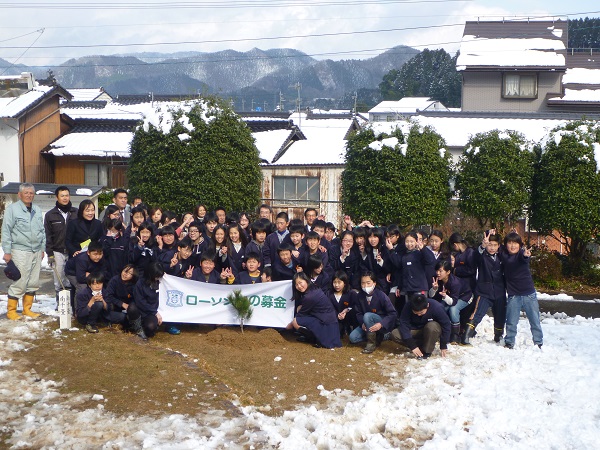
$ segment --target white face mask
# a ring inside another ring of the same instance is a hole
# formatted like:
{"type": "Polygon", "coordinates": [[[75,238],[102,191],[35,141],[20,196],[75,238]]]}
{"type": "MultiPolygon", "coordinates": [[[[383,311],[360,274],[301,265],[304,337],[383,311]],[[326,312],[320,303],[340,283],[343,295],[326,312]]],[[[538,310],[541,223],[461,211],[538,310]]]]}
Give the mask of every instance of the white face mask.
{"type": "Polygon", "coordinates": [[[361,289],[368,295],[372,294],[375,288],[375,286],[370,286],[372,287],[365,287],[361,289]]]}

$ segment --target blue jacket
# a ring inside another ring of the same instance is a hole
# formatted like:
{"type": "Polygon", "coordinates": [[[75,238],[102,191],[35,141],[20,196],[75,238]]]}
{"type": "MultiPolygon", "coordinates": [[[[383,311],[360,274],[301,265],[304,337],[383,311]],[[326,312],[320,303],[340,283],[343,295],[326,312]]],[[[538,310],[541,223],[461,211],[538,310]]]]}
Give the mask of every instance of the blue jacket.
{"type": "Polygon", "coordinates": [[[476,257],[478,272],[476,287],[476,295],[482,297],[490,299],[501,299],[506,297],[506,289],[504,277],[504,265],[502,262],[502,258],[499,254],[491,255],[486,251],[476,251],[476,257]]]}
{"type": "Polygon", "coordinates": [[[22,201],[20,200],[15,203],[10,204],[5,210],[2,226],[2,249],[5,254],[11,254],[13,249],[21,251],[35,252],[44,251],[46,246],[46,236],[44,226],[43,216],[40,208],[36,205],[32,204],[30,213],[22,201]]]}
{"type": "Polygon", "coordinates": [[[416,341],[412,336],[411,330],[418,330],[423,329],[428,322],[434,321],[439,323],[442,329],[440,340],[440,349],[447,349],[447,344],[449,340],[451,331],[451,323],[448,315],[442,305],[433,299],[428,299],[428,306],[427,311],[424,315],[420,316],[413,313],[410,302],[406,303],[400,315],[398,329],[405,344],[411,351],[418,346],[416,341]]]}
{"type": "Polygon", "coordinates": [[[356,316],[359,324],[362,326],[365,313],[370,312],[377,314],[382,318],[382,330],[385,332],[391,332],[394,328],[397,317],[397,313],[388,296],[379,289],[373,291],[370,305],[367,301],[367,296],[365,292],[361,290],[358,295],[356,303],[356,316]]]}
{"type": "Polygon", "coordinates": [[[135,304],[141,314],[142,318],[151,315],[157,315],[159,304],[159,296],[158,283],[155,285],[148,285],[145,279],[141,279],[136,283],[133,296],[135,304]]]}
{"type": "Polygon", "coordinates": [[[106,295],[104,298],[107,304],[112,306],[114,310],[119,311],[123,309],[123,302],[130,304],[133,300],[133,292],[135,287],[135,283],[124,283],[121,278],[121,274],[117,274],[110,279],[106,288],[106,295]]]}
{"type": "Polygon", "coordinates": [[[504,266],[504,273],[506,284],[507,293],[509,296],[516,295],[522,296],[531,294],[535,292],[535,288],[529,266],[530,262],[530,258],[524,256],[522,248],[518,253],[512,255],[501,245],[499,252],[501,258],[504,266]]]}

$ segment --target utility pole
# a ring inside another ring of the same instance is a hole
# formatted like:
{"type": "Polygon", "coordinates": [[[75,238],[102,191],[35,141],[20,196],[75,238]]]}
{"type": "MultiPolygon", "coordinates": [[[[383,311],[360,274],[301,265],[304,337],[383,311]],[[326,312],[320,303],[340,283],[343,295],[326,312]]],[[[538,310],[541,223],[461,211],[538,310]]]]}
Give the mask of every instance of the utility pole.
{"type": "Polygon", "coordinates": [[[254,111],[254,99],[252,99],[251,102],[251,111],[254,111]]]}
{"type": "Polygon", "coordinates": [[[284,99],[283,93],[280,90],[279,95],[279,109],[281,112],[283,111],[284,99]]]}
{"type": "Polygon", "coordinates": [[[294,86],[298,93],[296,103],[296,111],[299,112],[300,112],[301,104],[301,94],[300,96],[301,90],[301,85],[298,81],[295,86],[294,86]]]}
{"type": "Polygon", "coordinates": [[[354,102],[353,115],[356,116],[357,112],[357,92],[355,92],[354,95],[354,102]]]}
{"type": "Polygon", "coordinates": [[[245,110],[245,98],[242,98],[242,112],[246,111],[245,110]]]}

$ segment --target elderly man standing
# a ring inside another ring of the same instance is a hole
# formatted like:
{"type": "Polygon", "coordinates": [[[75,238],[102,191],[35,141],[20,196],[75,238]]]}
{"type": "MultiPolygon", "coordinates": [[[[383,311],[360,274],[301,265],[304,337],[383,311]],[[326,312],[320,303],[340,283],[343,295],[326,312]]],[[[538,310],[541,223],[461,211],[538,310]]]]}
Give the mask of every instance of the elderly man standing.
{"type": "Polygon", "coordinates": [[[8,206],[5,211],[2,227],[2,248],[4,252],[4,261],[8,263],[11,259],[20,271],[21,277],[10,285],[8,291],[8,298],[7,317],[12,320],[17,320],[22,317],[17,312],[18,299],[23,297],[23,314],[32,318],[36,318],[40,315],[31,311],[35,293],[39,288],[39,278],[46,241],[42,211],[37,205],[33,205],[35,190],[33,184],[24,183],[19,186],[19,201],[8,206]]]}

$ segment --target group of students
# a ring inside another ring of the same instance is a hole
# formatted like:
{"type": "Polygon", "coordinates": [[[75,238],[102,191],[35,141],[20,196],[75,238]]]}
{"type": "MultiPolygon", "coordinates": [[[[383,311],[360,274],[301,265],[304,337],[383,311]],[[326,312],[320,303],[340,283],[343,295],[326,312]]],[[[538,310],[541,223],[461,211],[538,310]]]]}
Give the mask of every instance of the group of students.
{"type": "MultiPolygon", "coordinates": [[[[56,190],[57,206],[46,216],[47,252],[56,271],[57,291],[66,284],[73,288],[73,308],[78,321],[90,332],[98,332],[97,322],[124,323],[143,338],[154,336],[162,322],[158,309],[158,286],[163,275],[167,274],[206,283],[247,284],[286,280],[292,280],[296,314],[288,328],[297,330],[300,339],[328,348],[341,347],[341,338],[347,333],[351,343],[367,342],[363,352],[371,354],[382,340],[391,339],[407,346],[417,357],[427,358],[438,341],[443,356],[449,343],[469,344],[477,326],[490,307],[493,311],[496,343],[501,340],[506,325],[505,347],[514,347],[519,314],[524,308],[531,325],[534,342],[541,347],[543,341],[536,296],[529,268],[530,253],[516,232],[508,233],[502,246],[495,230],[487,231],[479,248],[471,248],[457,232],[445,244],[443,234],[436,230],[428,234],[416,229],[403,235],[397,226],[376,227],[367,222],[355,227],[347,216],[339,236],[334,225],[323,220],[313,208],[305,210],[304,219],[289,219],[287,212],[279,212],[272,223],[270,206],[262,205],[255,221],[246,213],[228,213],[221,207],[210,213],[203,204],[179,218],[173,213],[157,208],[148,210],[138,198],[133,207],[127,206],[127,192],[121,188],[114,191],[114,205],[107,206],[101,221],[95,218],[94,203],[85,199],[76,210],[64,197],[66,186],[56,190]],[[64,230],[64,242],[60,242],[59,228],[64,230]]],[[[167,324],[166,330],[174,335],[180,332],[174,324],[167,324]]]]}

